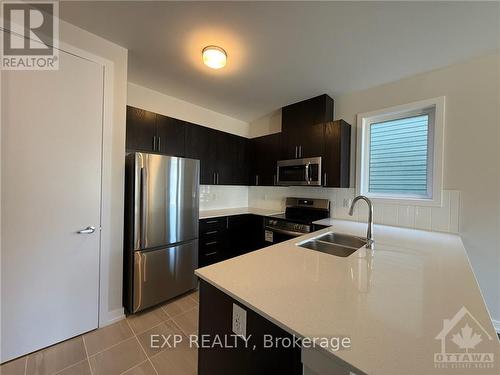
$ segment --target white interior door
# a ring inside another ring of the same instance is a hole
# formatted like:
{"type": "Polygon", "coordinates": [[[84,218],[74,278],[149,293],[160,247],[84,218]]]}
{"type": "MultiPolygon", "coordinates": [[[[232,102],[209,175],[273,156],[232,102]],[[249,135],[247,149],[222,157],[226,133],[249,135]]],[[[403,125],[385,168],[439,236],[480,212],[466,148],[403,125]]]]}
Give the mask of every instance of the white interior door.
{"type": "Polygon", "coordinates": [[[6,361],[96,328],[98,324],[100,219],[103,97],[103,67],[97,63],[60,51],[59,71],[2,71],[1,181],[1,362],[6,361]],[[76,234],[88,226],[96,227],[95,233],[76,234]]]}

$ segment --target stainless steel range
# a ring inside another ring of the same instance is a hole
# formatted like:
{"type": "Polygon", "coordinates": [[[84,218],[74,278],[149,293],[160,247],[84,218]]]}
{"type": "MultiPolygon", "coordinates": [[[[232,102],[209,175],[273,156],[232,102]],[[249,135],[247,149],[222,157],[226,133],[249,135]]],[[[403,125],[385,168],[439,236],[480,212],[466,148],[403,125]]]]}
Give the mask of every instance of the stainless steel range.
{"type": "Polygon", "coordinates": [[[295,198],[290,197],[286,199],[286,208],[284,214],[270,216],[265,218],[265,239],[266,243],[277,243],[312,232],[313,230],[313,222],[319,220],[330,217],[330,201],[326,199],[295,198]]]}

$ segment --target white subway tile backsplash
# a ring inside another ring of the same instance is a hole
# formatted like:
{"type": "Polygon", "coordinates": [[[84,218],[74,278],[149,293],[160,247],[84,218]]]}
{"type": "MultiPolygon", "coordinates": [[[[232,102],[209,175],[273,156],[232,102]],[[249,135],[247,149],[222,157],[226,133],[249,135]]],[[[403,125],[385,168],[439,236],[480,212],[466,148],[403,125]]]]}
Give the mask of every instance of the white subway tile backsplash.
{"type": "MultiPolygon", "coordinates": [[[[409,205],[383,204],[375,202],[374,207],[374,223],[412,228],[458,233],[459,228],[460,195],[459,191],[445,190],[443,194],[443,207],[433,207],[409,205]]],[[[291,196],[295,197],[322,198],[329,199],[331,203],[331,217],[345,220],[353,220],[366,222],[368,214],[367,206],[363,201],[357,204],[352,217],[348,215],[349,207],[355,194],[355,189],[345,189],[301,187],[248,187],[248,205],[251,207],[284,210],[285,198],[291,196]]]]}
{"type": "Polygon", "coordinates": [[[336,209],[331,211],[333,216],[340,219],[351,220],[356,220],[356,216],[349,216],[349,210],[350,206],[354,197],[354,189],[338,189],[335,195],[336,199],[336,209]]]}
{"type": "Polygon", "coordinates": [[[425,207],[417,206],[415,210],[415,228],[420,229],[426,230],[430,230],[431,228],[431,208],[429,207],[425,207]]]}
{"type": "Polygon", "coordinates": [[[281,187],[248,187],[248,206],[250,207],[267,209],[276,210],[282,210],[284,207],[284,201],[287,194],[288,189],[281,187]]]}
{"type": "Polygon", "coordinates": [[[415,207],[413,206],[398,206],[398,226],[413,228],[415,227],[415,207]]]}
{"type": "Polygon", "coordinates": [[[230,208],[248,207],[248,187],[242,186],[200,185],[200,210],[208,210],[230,208]]]}
{"type": "Polygon", "coordinates": [[[399,219],[398,218],[398,206],[396,205],[383,205],[382,210],[383,215],[381,224],[382,223],[388,225],[398,226],[399,219]]]}
{"type": "Polygon", "coordinates": [[[356,215],[356,220],[359,221],[366,222],[368,219],[368,205],[363,203],[361,203],[356,205],[354,210],[356,215]]]}
{"type": "Polygon", "coordinates": [[[384,218],[383,209],[384,205],[380,204],[374,203],[374,215],[373,220],[374,218],[374,223],[379,224],[383,224],[384,222],[384,218]]]}
{"type": "Polygon", "coordinates": [[[443,191],[442,200],[442,207],[431,207],[431,229],[435,231],[450,232],[450,195],[449,191],[443,191]]]}

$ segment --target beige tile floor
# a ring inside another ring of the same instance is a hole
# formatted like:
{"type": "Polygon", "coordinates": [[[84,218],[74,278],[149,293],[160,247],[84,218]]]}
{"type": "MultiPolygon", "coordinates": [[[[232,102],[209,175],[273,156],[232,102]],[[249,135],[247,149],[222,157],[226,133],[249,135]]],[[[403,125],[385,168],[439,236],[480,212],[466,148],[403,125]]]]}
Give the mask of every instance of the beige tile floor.
{"type": "Polygon", "coordinates": [[[111,325],[74,338],[10,362],[0,366],[0,375],[162,375],[192,375],[197,373],[197,352],[195,348],[189,348],[187,336],[198,332],[198,293],[194,292],[183,296],[166,304],[132,316],[111,325]],[[182,343],[174,348],[166,347],[162,349],[151,347],[151,334],[179,334],[185,338],[182,343]]]}

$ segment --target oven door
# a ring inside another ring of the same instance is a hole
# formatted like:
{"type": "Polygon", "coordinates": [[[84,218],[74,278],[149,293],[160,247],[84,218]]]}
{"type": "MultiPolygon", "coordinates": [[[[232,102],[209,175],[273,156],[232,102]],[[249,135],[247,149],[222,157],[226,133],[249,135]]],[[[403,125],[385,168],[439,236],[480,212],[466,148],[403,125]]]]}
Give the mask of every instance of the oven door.
{"type": "Polygon", "coordinates": [[[309,158],[277,161],[277,173],[278,185],[285,186],[321,186],[321,157],[314,158],[309,158]]]}

